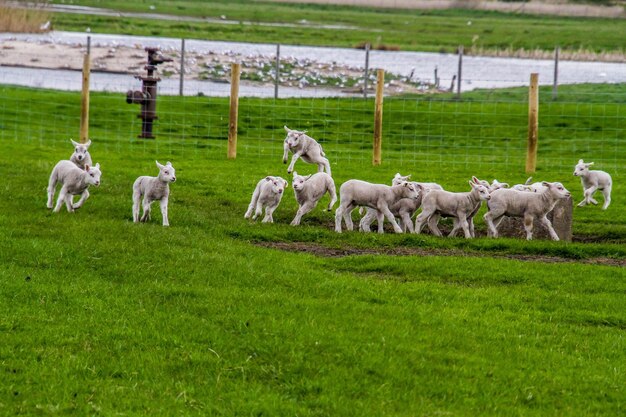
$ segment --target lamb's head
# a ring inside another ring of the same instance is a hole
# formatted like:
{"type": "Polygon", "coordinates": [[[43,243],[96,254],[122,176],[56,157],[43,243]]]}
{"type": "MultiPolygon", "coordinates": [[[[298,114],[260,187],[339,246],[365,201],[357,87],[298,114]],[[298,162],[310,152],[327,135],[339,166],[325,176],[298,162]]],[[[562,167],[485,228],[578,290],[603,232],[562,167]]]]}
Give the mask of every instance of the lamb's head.
{"type": "Polygon", "coordinates": [[[285,141],[290,149],[295,147],[299,144],[301,139],[305,136],[306,131],[299,131],[290,129],[286,126],[284,126],[285,131],[287,132],[287,137],[286,135],[285,141]]]}
{"type": "Polygon", "coordinates": [[[403,181],[396,185],[397,186],[402,188],[402,197],[412,199],[419,199],[419,193],[422,187],[414,182],[403,181]]]}
{"type": "Polygon", "coordinates": [[[272,193],[277,194],[281,194],[285,191],[284,190],[288,185],[287,181],[280,177],[266,176],[265,180],[270,183],[272,193]]]}
{"type": "Polygon", "coordinates": [[[506,183],[502,183],[495,179],[494,179],[489,187],[488,187],[491,193],[492,192],[498,189],[504,188],[508,188],[510,184],[506,183]]]}
{"type": "Polygon", "coordinates": [[[582,159],[580,159],[575,167],[573,174],[575,176],[585,176],[587,175],[589,171],[589,167],[594,164],[593,162],[589,163],[585,163],[582,159]]]}
{"type": "Polygon", "coordinates": [[[86,182],[91,185],[95,185],[96,187],[100,185],[101,173],[100,166],[97,162],[95,166],[91,166],[87,165],[85,167],[85,174],[86,182]]]}
{"type": "Polygon", "coordinates": [[[473,191],[477,192],[480,200],[490,200],[491,196],[490,195],[490,189],[486,186],[481,183],[480,184],[480,180],[477,180],[476,177],[472,177],[472,180],[468,181],[473,191]]]}
{"type": "Polygon", "coordinates": [[[552,183],[543,181],[542,184],[545,188],[545,192],[549,192],[557,199],[564,199],[570,197],[571,193],[559,182],[552,182],[552,183]]]}
{"type": "Polygon", "coordinates": [[[86,158],[89,154],[88,149],[91,144],[91,140],[83,144],[76,142],[73,140],[71,140],[72,145],[73,143],[74,148],[74,152],[70,158],[71,160],[75,160],[79,162],[80,162],[86,159],[86,158]]]}
{"type": "Polygon", "coordinates": [[[166,182],[176,182],[175,169],[169,161],[164,165],[160,164],[157,160],[156,164],[160,171],[158,176],[161,181],[166,182]]]}
{"type": "Polygon", "coordinates": [[[295,191],[299,191],[303,190],[305,186],[305,182],[311,177],[311,175],[305,176],[301,176],[297,174],[298,173],[294,171],[293,176],[292,185],[295,191]]]}
{"type": "Polygon", "coordinates": [[[406,176],[402,176],[400,173],[396,173],[393,179],[392,180],[392,185],[398,185],[402,183],[402,182],[406,182],[410,180],[411,175],[406,176]]]}

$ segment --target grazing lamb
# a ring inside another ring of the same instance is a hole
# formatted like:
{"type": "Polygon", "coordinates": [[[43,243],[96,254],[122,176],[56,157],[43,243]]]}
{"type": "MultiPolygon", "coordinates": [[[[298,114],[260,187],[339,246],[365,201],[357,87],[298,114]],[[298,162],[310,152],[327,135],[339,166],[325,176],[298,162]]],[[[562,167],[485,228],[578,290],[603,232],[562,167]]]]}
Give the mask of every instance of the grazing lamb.
{"type": "Polygon", "coordinates": [[[326,192],[329,194],[331,199],[327,209],[329,212],[337,201],[336,188],[334,182],[331,176],[323,172],[319,172],[308,176],[300,176],[294,170],[292,184],[295,194],[295,198],[299,205],[299,209],[290,225],[299,225],[301,220],[302,216],[314,209],[326,192]]]}
{"type": "Polygon", "coordinates": [[[331,175],[330,164],[324,153],[320,144],[310,137],[304,132],[290,129],[286,126],[283,126],[287,133],[284,143],[283,163],[287,163],[289,151],[293,153],[292,159],[287,171],[290,175],[293,172],[295,163],[298,158],[302,158],[305,162],[318,165],[318,172],[322,172],[325,170],[328,175],[331,175]]]}
{"type": "Polygon", "coordinates": [[[136,179],[133,185],[133,219],[134,223],[146,221],[150,219],[151,205],[154,201],[160,200],[160,207],[162,215],[162,222],[163,226],[169,226],[168,213],[169,183],[176,182],[175,169],[169,161],[164,166],[157,161],[156,164],[159,169],[159,173],[157,177],[145,176],[141,176],[136,179]],[[143,200],[142,204],[143,210],[143,215],[139,218],[140,206],[140,200],[143,195],[143,200]]]}
{"type": "Polygon", "coordinates": [[[335,231],[341,234],[342,228],[341,223],[343,218],[345,222],[347,230],[353,230],[353,223],[351,217],[352,211],[358,206],[362,206],[374,208],[378,211],[379,229],[382,233],[382,217],[385,216],[392,225],[396,233],[402,233],[402,229],[397,223],[390,209],[395,203],[404,198],[417,199],[419,195],[417,188],[414,184],[407,182],[403,182],[399,185],[391,186],[380,184],[374,184],[358,180],[348,180],[340,186],[340,205],[335,213],[335,231]]]}
{"type": "Polygon", "coordinates": [[[584,199],[578,204],[578,208],[584,206],[590,203],[597,204],[597,200],[593,199],[593,195],[597,190],[601,190],[604,198],[603,210],[607,209],[611,201],[612,178],[607,172],[596,170],[589,170],[589,167],[595,163],[585,163],[581,158],[575,168],[573,175],[580,177],[584,192],[584,199]]]}
{"type": "Polygon", "coordinates": [[[280,177],[268,176],[258,182],[252,196],[248,209],[243,218],[250,218],[253,211],[255,212],[252,218],[254,220],[262,214],[263,208],[265,208],[265,215],[262,221],[264,223],[268,222],[273,223],[273,213],[280,203],[281,200],[284,193],[284,189],[288,186],[288,182],[280,177]]]}
{"type": "Polygon", "coordinates": [[[433,190],[425,194],[422,200],[422,212],[417,216],[415,226],[415,233],[420,233],[424,223],[428,220],[430,231],[437,236],[442,236],[441,232],[436,225],[437,222],[431,221],[431,217],[436,216],[437,219],[442,216],[454,218],[453,228],[449,235],[451,237],[455,236],[458,230],[462,229],[466,238],[473,238],[470,226],[474,216],[480,207],[481,201],[490,199],[489,189],[480,183],[475,176],[469,183],[472,188],[470,192],[456,193],[440,190],[433,190]]]}
{"type": "Polygon", "coordinates": [[[91,185],[99,186],[101,175],[100,165],[98,163],[94,168],[86,164],[84,170],[78,167],[69,160],[62,160],[57,163],[53,169],[49,179],[49,183],[47,191],[48,195],[47,207],[52,209],[56,184],[61,182],[62,186],[53,212],[59,212],[62,204],[65,202],[68,212],[72,212],[81,207],[89,196],[88,188],[91,185]],[[80,194],[81,197],[77,203],[73,203],[73,196],[80,194]]]}
{"type": "MultiPolygon", "coordinates": [[[[413,223],[411,219],[413,215],[421,205],[422,198],[423,194],[433,189],[444,189],[438,184],[434,183],[412,182],[418,190],[418,197],[415,199],[409,198],[400,200],[389,207],[393,215],[400,218],[399,224],[403,231],[413,233],[413,223]]],[[[378,233],[383,233],[383,223],[382,218],[377,210],[368,207],[366,215],[362,217],[359,223],[360,230],[364,232],[370,232],[371,225],[375,219],[382,219],[378,223],[378,233]]],[[[404,181],[408,182],[411,176],[406,176],[396,173],[392,181],[392,185],[399,185],[404,181]]]]}
{"type": "Polygon", "coordinates": [[[560,240],[546,215],[553,210],[558,200],[567,198],[571,195],[568,190],[564,188],[562,184],[558,182],[543,182],[544,189],[535,193],[533,192],[522,192],[510,189],[502,189],[495,191],[491,194],[491,198],[488,202],[488,212],[483,216],[488,227],[488,235],[494,238],[498,236],[497,228],[501,221],[503,216],[520,217],[524,217],[524,226],[527,236],[527,240],[532,240],[533,220],[537,219],[544,224],[553,240],[560,240]]]}
{"type": "Polygon", "coordinates": [[[84,169],[86,165],[92,166],[92,160],[90,154],[88,150],[91,144],[91,140],[84,144],[82,144],[70,139],[74,147],[74,151],[70,158],[70,161],[77,165],[79,168],[84,169]]]}

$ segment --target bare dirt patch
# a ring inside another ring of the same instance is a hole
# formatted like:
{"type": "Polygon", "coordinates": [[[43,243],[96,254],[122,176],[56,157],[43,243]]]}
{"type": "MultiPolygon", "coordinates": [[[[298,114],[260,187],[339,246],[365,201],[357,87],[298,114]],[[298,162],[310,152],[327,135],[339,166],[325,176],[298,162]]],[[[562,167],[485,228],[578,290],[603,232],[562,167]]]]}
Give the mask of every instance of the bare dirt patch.
{"type": "Polygon", "coordinates": [[[484,257],[548,263],[576,263],[622,267],[626,267],[626,260],[601,257],[577,260],[553,256],[510,254],[485,254],[454,249],[415,248],[401,247],[390,249],[386,248],[376,249],[366,249],[346,247],[342,248],[330,248],[315,243],[307,242],[255,242],[256,245],[262,247],[297,253],[307,253],[318,257],[335,258],[364,255],[410,256],[416,256],[420,257],[431,256],[443,256],[484,257]]]}

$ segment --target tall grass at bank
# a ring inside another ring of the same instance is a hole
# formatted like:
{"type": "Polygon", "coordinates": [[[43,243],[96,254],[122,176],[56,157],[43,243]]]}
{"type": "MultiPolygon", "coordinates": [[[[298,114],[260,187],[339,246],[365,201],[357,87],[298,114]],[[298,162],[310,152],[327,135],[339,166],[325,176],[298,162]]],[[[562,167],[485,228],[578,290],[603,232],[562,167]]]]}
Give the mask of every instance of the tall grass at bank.
{"type": "Polygon", "coordinates": [[[33,2],[34,7],[28,9],[17,8],[8,6],[6,1],[0,0],[0,32],[31,33],[45,32],[47,30],[42,27],[51,19],[51,14],[42,9],[43,3],[33,2]]]}
{"type": "MultiPolygon", "coordinates": [[[[266,174],[286,175],[281,159],[283,119],[268,110],[273,100],[245,102],[238,159],[226,160],[226,99],[197,98],[179,101],[160,98],[156,141],[137,140],[136,107],[126,105],[122,96],[92,94],[92,157],[103,166],[102,183],[77,213],[51,213],[45,207],[47,178],[55,162],[72,154],[68,138],[77,130],[78,94],[4,87],[0,119],[0,265],[0,415],[204,415],[406,416],[439,414],[466,415],[618,415],[623,413],[626,316],[622,307],[625,285],[623,268],[567,262],[549,263],[493,258],[489,255],[524,253],[547,254],[572,260],[611,256],[624,259],[622,228],[626,219],[621,209],[575,211],[575,234],[598,233],[605,241],[590,244],[539,241],[439,239],[429,236],[333,233],[332,214],[321,210],[325,201],[296,228],[288,226],[297,207],[290,188],[275,215],[276,224],[251,223],[243,218],[255,182],[266,174]],[[132,224],[131,185],[138,175],[156,175],[155,159],[174,162],[178,179],[171,187],[170,228],[162,228],[157,206],[150,223],[132,224]],[[313,244],[330,248],[392,249],[396,247],[460,250],[453,256],[401,256],[375,255],[328,258],[261,247],[255,243],[278,241],[294,245],[313,244]],[[269,139],[245,147],[253,126],[269,139]]],[[[435,162],[388,160],[376,169],[358,153],[370,154],[365,142],[347,142],[352,158],[338,152],[342,144],[326,141],[337,183],[353,177],[386,182],[400,168],[461,189],[477,166],[453,164],[453,154],[435,162]]],[[[300,121],[333,120],[333,129],[369,129],[355,126],[366,121],[346,117],[356,111],[316,101],[297,107],[298,101],[283,100],[278,113],[300,121]]],[[[512,176],[511,167],[480,166],[478,175],[512,176]]],[[[614,204],[626,189],[616,181],[614,204]]],[[[447,117],[454,118],[457,104],[451,101],[447,117]]],[[[299,173],[315,171],[298,161],[299,173]]],[[[561,175],[561,170],[547,168],[542,174],[561,175]]],[[[405,113],[407,124],[416,114],[405,113]]]]}

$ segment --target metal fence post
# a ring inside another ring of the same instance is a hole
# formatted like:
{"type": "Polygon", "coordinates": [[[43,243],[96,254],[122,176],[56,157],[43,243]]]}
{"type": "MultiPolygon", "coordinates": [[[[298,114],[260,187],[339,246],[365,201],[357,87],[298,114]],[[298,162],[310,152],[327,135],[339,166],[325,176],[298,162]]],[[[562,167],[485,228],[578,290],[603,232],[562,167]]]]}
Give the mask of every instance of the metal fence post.
{"type": "Polygon", "coordinates": [[[558,89],[558,70],[559,56],[560,48],[558,45],[555,49],[555,54],[554,73],[553,86],[552,95],[552,99],[555,100],[557,99],[558,89]]]}
{"type": "Polygon", "coordinates": [[[367,98],[368,78],[369,76],[369,63],[370,45],[368,42],[365,46],[365,62],[364,81],[363,94],[364,98],[367,98]]]}
{"type": "Polygon", "coordinates": [[[184,91],[184,74],[185,68],[184,64],[185,58],[185,39],[181,39],[181,51],[180,66],[180,70],[179,91],[179,95],[183,97],[184,91]]]}
{"type": "Polygon", "coordinates": [[[278,93],[280,78],[280,44],[277,44],[276,54],[275,73],[276,73],[275,77],[275,81],[274,98],[277,99],[278,97],[278,93]]]}
{"type": "Polygon", "coordinates": [[[462,71],[462,63],[464,50],[463,45],[460,45],[459,48],[458,72],[457,87],[457,97],[461,98],[460,97],[461,95],[461,91],[462,71]]]}

